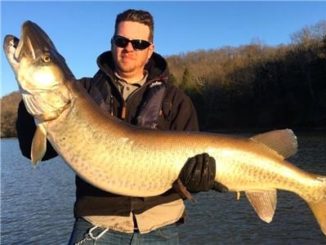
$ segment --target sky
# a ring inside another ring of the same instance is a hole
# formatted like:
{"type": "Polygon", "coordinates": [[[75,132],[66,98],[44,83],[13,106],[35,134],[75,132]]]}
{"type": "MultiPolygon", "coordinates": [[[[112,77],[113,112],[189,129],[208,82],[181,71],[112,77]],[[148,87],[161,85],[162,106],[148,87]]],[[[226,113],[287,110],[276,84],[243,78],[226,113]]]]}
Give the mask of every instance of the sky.
{"type": "MultiPolygon", "coordinates": [[[[1,41],[7,33],[19,36],[22,23],[27,20],[35,22],[47,32],[59,51],[65,58],[68,65],[77,78],[93,76],[98,68],[96,62],[97,56],[111,47],[109,41],[113,34],[116,15],[125,10],[131,8],[148,10],[153,15],[155,24],[154,37],[155,51],[164,56],[184,54],[190,51],[216,49],[228,46],[236,47],[258,41],[270,46],[291,43],[291,35],[305,27],[313,25],[322,20],[326,20],[326,2],[319,1],[315,2],[308,1],[290,2],[274,1],[269,2],[259,1],[246,2],[242,1],[146,1],[54,1],[17,1],[1,0],[1,41]]],[[[14,76],[2,50],[1,55],[1,68],[0,97],[19,89],[14,76]]]]}

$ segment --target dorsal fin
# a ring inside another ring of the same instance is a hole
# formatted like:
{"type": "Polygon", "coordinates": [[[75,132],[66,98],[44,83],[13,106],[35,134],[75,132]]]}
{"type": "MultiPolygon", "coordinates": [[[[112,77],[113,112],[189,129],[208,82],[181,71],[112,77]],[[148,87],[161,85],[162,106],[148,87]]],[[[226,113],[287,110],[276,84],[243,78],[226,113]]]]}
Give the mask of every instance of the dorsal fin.
{"type": "Polygon", "coordinates": [[[293,155],[297,152],[298,145],[297,142],[297,138],[291,129],[284,129],[282,130],[275,130],[260,134],[251,137],[251,140],[261,143],[272,149],[284,157],[285,159],[293,155]]]}

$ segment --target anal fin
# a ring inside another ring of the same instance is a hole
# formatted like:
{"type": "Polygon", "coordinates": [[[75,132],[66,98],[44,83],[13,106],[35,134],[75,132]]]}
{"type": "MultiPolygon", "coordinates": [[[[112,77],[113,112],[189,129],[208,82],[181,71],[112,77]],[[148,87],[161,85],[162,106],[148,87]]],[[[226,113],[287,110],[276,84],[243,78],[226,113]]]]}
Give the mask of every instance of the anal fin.
{"type": "Polygon", "coordinates": [[[275,212],[277,201],[277,194],[276,190],[270,190],[268,191],[247,191],[245,192],[248,199],[251,204],[259,217],[264,221],[268,223],[272,221],[275,212]]]}

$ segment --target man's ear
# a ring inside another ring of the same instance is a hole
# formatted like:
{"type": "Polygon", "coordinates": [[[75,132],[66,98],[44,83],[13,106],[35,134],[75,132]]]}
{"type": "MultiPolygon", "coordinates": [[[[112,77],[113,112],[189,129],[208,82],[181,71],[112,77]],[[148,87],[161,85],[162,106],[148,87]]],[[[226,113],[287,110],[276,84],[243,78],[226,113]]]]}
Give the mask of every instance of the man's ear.
{"type": "Polygon", "coordinates": [[[148,49],[149,49],[148,52],[147,62],[149,60],[154,52],[155,48],[154,44],[151,44],[148,49]]]}

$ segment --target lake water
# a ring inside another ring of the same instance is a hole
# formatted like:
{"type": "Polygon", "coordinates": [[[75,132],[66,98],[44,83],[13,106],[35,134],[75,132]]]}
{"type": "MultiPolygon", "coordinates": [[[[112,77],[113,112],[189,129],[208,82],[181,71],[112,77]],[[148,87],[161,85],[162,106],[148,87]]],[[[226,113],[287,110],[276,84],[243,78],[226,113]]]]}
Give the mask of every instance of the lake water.
{"type": "MultiPolygon", "coordinates": [[[[20,155],[17,139],[3,139],[1,143],[1,244],[67,244],[73,224],[73,208],[75,188],[74,183],[74,174],[59,157],[43,163],[33,168],[28,160],[20,155]]],[[[278,203],[274,220],[269,224],[262,222],[255,213],[244,196],[238,202],[234,193],[218,193],[210,190],[210,192],[197,194],[195,203],[186,202],[188,210],[186,223],[181,226],[181,244],[283,244],[326,244],[326,238],[321,232],[311,212],[303,200],[291,193],[285,192],[278,192],[278,203]]],[[[301,168],[321,174],[326,175],[326,133],[321,133],[307,134],[299,134],[299,152],[289,160],[301,168]]]]}

